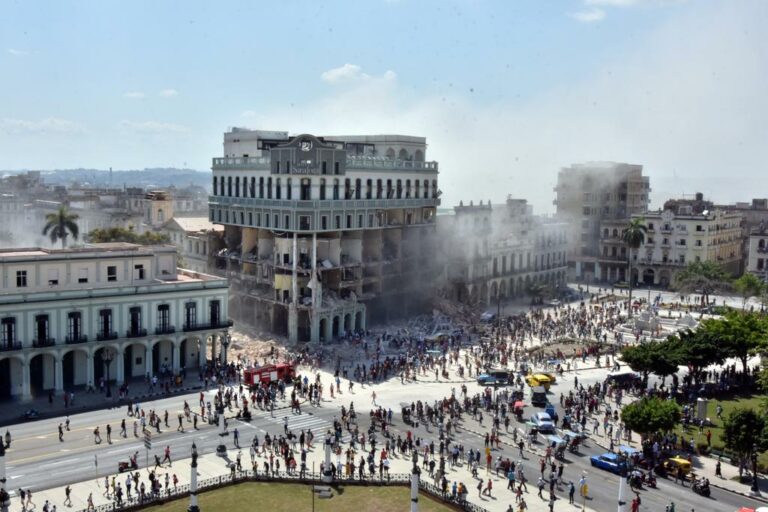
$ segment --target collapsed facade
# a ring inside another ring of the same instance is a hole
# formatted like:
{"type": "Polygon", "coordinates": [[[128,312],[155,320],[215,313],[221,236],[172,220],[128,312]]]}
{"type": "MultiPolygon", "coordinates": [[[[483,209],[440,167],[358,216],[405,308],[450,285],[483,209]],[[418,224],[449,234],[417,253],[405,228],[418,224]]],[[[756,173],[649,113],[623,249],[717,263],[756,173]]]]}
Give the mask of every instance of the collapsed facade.
{"type": "Polygon", "coordinates": [[[349,331],[365,329],[369,322],[383,321],[425,308],[438,267],[432,263],[436,249],[435,214],[439,203],[438,162],[426,161],[426,138],[396,135],[318,137],[310,135],[289,136],[287,132],[260,131],[235,128],[224,134],[224,157],[213,159],[213,193],[209,201],[210,222],[224,225],[226,248],[218,252],[216,266],[225,271],[232,284],[232,314],[239,320],[287,336],[290,341],[326,341],[349,331]]]}

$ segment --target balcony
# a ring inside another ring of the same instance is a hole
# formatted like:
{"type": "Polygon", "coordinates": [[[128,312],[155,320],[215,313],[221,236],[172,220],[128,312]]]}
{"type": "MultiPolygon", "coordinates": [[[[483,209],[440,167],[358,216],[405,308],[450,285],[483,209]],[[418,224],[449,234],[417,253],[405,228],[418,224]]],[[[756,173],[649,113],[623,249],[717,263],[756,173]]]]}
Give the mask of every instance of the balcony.
{"type": "Polygon", "coordinates": [[[1,344],[0,345],[0,352],[6,352],[20,350],[23,348],[21,342],[19,341],[12,341],[14,342],[9,342],[1,344]]]}
{"type": "Polygon", "coordinates": [[[184,332],[190,332],[195,331],[208,330],[225,329],[233,326],[233,320],[227,320],[222,322],[202,323],[186,324],[182,327],[184,332]]]}
{"type": "Polygon", "coordinates": [[[98,333],[96,337],[97,341],[103,341],[114,340],[118,338],[118,334],[117,332],[107,331],[102,331],[98,333]]]}
{"type": "MultiPolygon", "coordinates": [[[[378,158],[362,156],[346,156],[346,169],[378,169],[398,171],[411,171],[415,170],[438,171],[438,163],[434,161],[427,162],[378,158]]],[[[243,169],[252,170],[271,170],[270,157],[221,157],[213,158],[212,165],[213,170],[243,169]]],[[[320,175],[322,170],[318,167],[307,169],[311,175],[320,175]]]]}
{"type": "Polygon", "coordinates": [[[88,337],[83,335],[79,335],[75,336],[66,336],[65,339],[65,343],[68,344],[74,344],[87,343],[88,341],[88,337]]]}
{"type": "Polygon", "coordinates": [[[171,334],[175,333],[176,330],[174,326],[165,325],[163,326],[158,327],[154,330],[156,335],[171,334]]]}
{"type": "Polygon", "coordinates": [[[136,338],[143,337],[147,336],[147,329],[143,328],[137,328],[135,329],[130,329],[126,331],[126,338],[136,338]]]}
{"type": "Polygon", "coordinates": [[[56,343],[55,338],[39,338],[34,340],[33,341],[33,347],[38,348],[55,346],[56,343]]]}

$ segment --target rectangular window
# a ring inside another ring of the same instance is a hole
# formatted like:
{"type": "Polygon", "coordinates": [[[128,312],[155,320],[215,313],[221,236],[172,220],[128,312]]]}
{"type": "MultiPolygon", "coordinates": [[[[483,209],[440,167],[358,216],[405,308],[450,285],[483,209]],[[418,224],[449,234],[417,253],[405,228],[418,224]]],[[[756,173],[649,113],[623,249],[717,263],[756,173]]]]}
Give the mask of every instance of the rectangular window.
{"type": "Polygon", "coordinates": [[[321,173],[324,175],[328,174],[327,173],[327,163],[326,161],[322,161],[321,169],[321,173]]]}
{"type": "Polygon", "coordinates": [[[107,269],[107,281],[109,282],[113,282],[117,281],[117,267],[115,266],[108,266],[107,269]]]}
{"type": "Polygon", "coordinates": [[[98,337],[102,339],[108,339],[111,335],[113,327],[112,324],[112,309],[104,309],[99,311],[99,318],[98,337]]]}
{"type": "Polygon", "coordinates": [[[285,229],[290,229],[290,216],[288,215],[287,214],[284,218],[285,223],[284,226],[285,229]]]}
{"type": "Polygon", "coordinates": [[[41,315],[35,315],[35,339],[38,343],[47,341],[49,337],[49,318],[47,314],[41,315]]]}
{"type": "Polygon", "coordinates": [[[327,216],[322,216],[321,219],[321,228],[322,230],[326,230],[328,229],[327,224],[327,216]]]}
{"type": "Polygon", "coordinates": [[[89,283],[88,282],[88,269],[86,268],[80,268],[78,271],[78,283],[83,284],[89,283]]]}
{"type": "Polygon", "coordinates": [[[192,327],[192,328],[196,327],[197,323],[196,304],[195,302],[186,302],[185,305],[185,325],[187,328],[192,327]]]}
{"type": "Polygon", "coordinates": [[[16,286],[20,288],[23,287],[27,287],[27,271],[25,270],[21,270],[16,272],[16,286]]]}
{"type": "Polygon", "coordinates": [[[141,307],[136,306],[129,309],[129,336],[137,336],[141,334],[142,326],[141,311],[141,307]]]}
{"type": "Polygon", "coordinates": [[[364,227],[363,224],[363,215],[358,215],[358,226],[356,227],[360,228],[364,227]]]}
{"type": "Polygon", "coordinates": [[[59,274],[58,269],[48,269],[48,285],[51,286],[57,286],[59,283],[59,274]]]}
{"type": "Polygon", "coordinates": [[[351,215],[347,215],[346,218],[346,227],[347,229],[351,229],[352,227],[352,217],[351,215]]]}
{"type": "Polygon", "coordinates": [[[338,175],[340,172],[340,167],[339,162],[334,162],[334,174],[338,175]]]}
{"type": "Polygon", "coordinates": [[[170,328],[170,306],[167,304],[162,304],[157,306],[157,324],[158,328],[161,333],[167,332],[170,328]]]}
{"type": "Polygon", "coordinates": [[[335,216],[335,229],[341,229],[341,223],[340,219],[341,219],[339,215],[335,216]]]}
{"type": "Polygon", "coordinates": [[[220,313],[221,305],[219,300],[211,300],[209,308],[209,316],[210,322],[212,326],[216,326],[220,324],[220,313]]]}
{"type": "Polygon", "coordinates": [[[256,226],[261,226],[261,214],[259,213],[257,213],[256,218],[256,226]]]}
{"type": "Polygon", "coordinates": [[[139,280],[144,280],[145,278],[145,270],[143,264],[138,264],[134,265],[134,279],[139,280]]]}
{"type": "Polygon", "coordinates": [[[82,335],[82,317],[80,312],[69,312],[68,315],[68,324],[67,328],[68,336],[68,341],[79,341],[82,335]]]}
{"type": "Polygon", "coordinates": [[[9,347],[16,343],[16,321],[15,317],[6,317],[2,319],[2,343],[4,347],[9,347]]]}

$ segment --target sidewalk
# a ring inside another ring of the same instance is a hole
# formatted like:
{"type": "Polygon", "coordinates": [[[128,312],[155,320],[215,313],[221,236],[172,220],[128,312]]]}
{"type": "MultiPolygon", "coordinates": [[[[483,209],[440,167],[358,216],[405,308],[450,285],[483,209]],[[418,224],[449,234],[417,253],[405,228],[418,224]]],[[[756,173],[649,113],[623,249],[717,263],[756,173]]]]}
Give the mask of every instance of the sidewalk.
{"type": "MultiPolygon", "coordinates": [[[[477,483],[464,463],[452,468],[447,464],[449,491],[454,481],[464,483],[469,490],[468,501],[492,512],[506,512],[509,505],[516,505],[512,492],[506,489],[506,477],[496,477],[493,472],[480,471],[479,475],[486,483],[489,478],[493,481],[492,497],[478,496],[477,483]]],[[[71,485],[72,507],[64,507],[65,495],[64,487],[42,490],[33,489],[33,502],[39,510],[47,500],[61,510],[85,510],[87,506],[87,496],[92,494],[95,507],[114,503],[105,495],[104,476],[96,480],[91,480],[71,485]]],[[[236,462],[239,449],[231,449],[224,458],[212,453],[201,454],[198,460],[198,481],[205,479],[231,475],[229,464],[236,462]]],[[[190,458],[173,462],[172,466],[167,466],[157,470],[157,474],[164,485],[166,472],[171,482],[174,474],[178,477],[178,487],[188,485],[191,475],[190,458]]],[[[548,500],[537,498],[535,479],[530,484],[529,492],[523,495],[530,512],[549,512],[548,500]]],[[[389,474],[409,474],[412,468],[411,455],[398,454],[390,456],[389,474]]],[[[581,503],[577,493],[575,505],[568,505],[567,487],[563,486],[556,490],[557,500],[555,506],[555,511],[581,509],[581,503]]],[[[316,442],[313,449],[307,453],[307,466],[310,471],[319,471],[320,465],[324,458],[322,443],[316,442]]],[[[18,495],[18,489],[12,489],[11,512],[20,512],[22,508],[18,495]]],[[[241,450],[243,469],[251,469],[248,446],[241,450]]],[[[264,472],[264,462],[268,460],[268,456],[257,456],[256,463],[259,474],[264,472]]],[[[421,480],[431,484],[436,483],[426,469],[422,469],[421,480]]],[[[124,489],[128,473],[113,475],[124,489]]],[[[147,468],[141,468],[140,473],[140,480],[149,486],[147,468]]],[[[333,454],[331,460],[335,464],[341,463],[341,458],[333,454]]],[[[358,451],[355,458],[358,462],[362,452],[358,451]]],[[[588,506],[584,509],[591,512],[595,510],[588,506]]],[[[299,451],[296,458],[300,465],[299,451]]],[[[372,480],[380,480],[378,474],[372,480]]],[[[227,436],[226,441],[232,441],[227,436]]]]}

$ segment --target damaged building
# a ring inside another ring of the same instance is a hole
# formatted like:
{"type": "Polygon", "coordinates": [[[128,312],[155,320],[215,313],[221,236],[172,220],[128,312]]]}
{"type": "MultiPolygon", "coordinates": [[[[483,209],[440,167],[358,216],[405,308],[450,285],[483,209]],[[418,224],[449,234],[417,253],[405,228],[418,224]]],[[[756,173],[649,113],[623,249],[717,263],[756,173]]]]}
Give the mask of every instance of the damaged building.
{"type": "Polygon", "coordinates": [[[288,337],[289,341],[327,341],[345,333],[425,309],[439,270],[432,257],[436,251],[435,217],[439,199],[437,162],[426,160],[426,139],[421,137],[390,135],[320,137],[306,134],[294,136],[281,132],[235,128],[224,134],[224,156],[213,160],[213,193],[209,201],[210,222],[224,226],[225,248],[216,253],[216,266],[227,274],[232,284],[232,315],[239,320],[288,337]]]}

